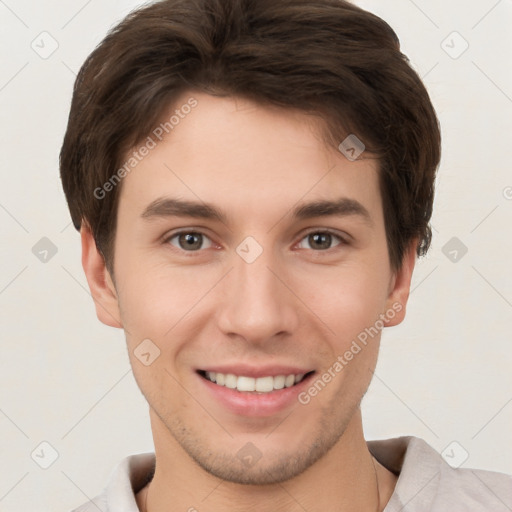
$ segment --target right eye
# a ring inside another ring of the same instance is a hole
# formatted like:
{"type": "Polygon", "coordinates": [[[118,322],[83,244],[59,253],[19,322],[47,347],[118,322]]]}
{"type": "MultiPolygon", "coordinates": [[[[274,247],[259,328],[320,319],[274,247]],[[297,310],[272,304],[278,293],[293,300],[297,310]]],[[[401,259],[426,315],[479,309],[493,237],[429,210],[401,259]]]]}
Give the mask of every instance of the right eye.
{"type": "Polygon", "coordinates": [[[194,231],[181,231],[168,236],[165,242],[187,252],[196,252],[201,249],[213,247],[212,241],[207,236],[202,233],[194,231]],[[203,245],[206,240],[208,244],[205,248],[203,245]]]}

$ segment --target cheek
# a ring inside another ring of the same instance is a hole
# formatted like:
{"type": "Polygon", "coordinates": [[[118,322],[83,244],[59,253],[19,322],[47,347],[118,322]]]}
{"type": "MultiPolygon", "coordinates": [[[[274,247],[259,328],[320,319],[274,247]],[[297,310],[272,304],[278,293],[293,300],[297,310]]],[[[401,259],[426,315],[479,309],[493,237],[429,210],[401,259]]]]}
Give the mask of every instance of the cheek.
{"type": "Polygon", "coordinates": [[[129,343],[137,343],[142,339],[149,338],[162,343],[162,347],[168,345],[168,341],[173,338],[173,334],[182,330],[189,325],[189,321],[202,308],[198,306],[209,301],[205,299],[218,280],[218,273],[213,267],[171,266],[167,263],[153,262],[148,258],[132,255],[125,258],[119,268],[122,278],[118,288],[119,301],[123,323],[126,330],[129,343]]]}
{"type": "Polygon", "coordinates": [[[139,387],[150,403],[156,403],[164,393],[180,398],[182,396],[177,380],[181,380],[180,369],[175,360],[182,357],[183,348],[187,345],[190,335],[190,325],[187,320],[194,310],[193,306],[198,303],[204,291],[178,268],[171,270],[167,267],[151,265],[147,259],[143,266],[139,260],[127,258],[124,262],[125,268],[135,270],[123,272],[123,279],[119,289],[119,305],[126,337],[127,347],[134,375],[139,387]]]}
{"type": "Polygon", "coordinates": [[[387,282],[384,275],[372,272],[371,268],[365,267],[348,266],[324,275],[312,275],[305,279],[302,275],[301,288],[305,303],[326,325],[332,335],[342,344],[349,342],[366,328],[372,326],[384,310],[387,296],[387,282]]]}

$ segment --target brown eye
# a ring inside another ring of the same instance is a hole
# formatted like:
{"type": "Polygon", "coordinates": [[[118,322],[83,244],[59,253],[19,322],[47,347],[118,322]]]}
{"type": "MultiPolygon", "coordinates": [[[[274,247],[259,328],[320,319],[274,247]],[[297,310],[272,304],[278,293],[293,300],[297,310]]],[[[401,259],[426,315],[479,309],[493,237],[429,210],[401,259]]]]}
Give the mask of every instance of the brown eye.
{"type": "Polygon", "coordinates": [[[206,236],[201,233],[195,232],[182,232],[172,235],[167,241],[172,245],[178,248],[189,252],[211,247],[211,242],[206,236]],[[206,240],[210,244],[205,247],[203,245],[206,240]],[[172,242],[176,240],[176,243],[172,242]]]}
{"type": "Polygon", "coordinates": [[[332,242],[336,239],[340,242],[335,245],[340,245],[343,241],[340,237],[329,232],[318,231],[310,233],[302,239],[300,247],[303,248],[317,250],[321,251],[330,249],[333,247],[332,242]],[[303,242],[307,240],[309,247],[304,247],[303,242]]]}

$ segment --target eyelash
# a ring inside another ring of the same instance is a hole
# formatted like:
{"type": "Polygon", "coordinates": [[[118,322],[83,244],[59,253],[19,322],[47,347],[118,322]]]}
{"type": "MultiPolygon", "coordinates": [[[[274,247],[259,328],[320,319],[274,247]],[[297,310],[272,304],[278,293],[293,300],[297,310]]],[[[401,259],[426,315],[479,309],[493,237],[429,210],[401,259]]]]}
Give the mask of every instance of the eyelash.
{"type": "MultiPolygon", "coordinates": [[[[314,250],[316,249],[309,249],[317,253],[327,253],[343,245],[348,245],[347,240],[337,233],[328,229],[316,229],[308,232],[303,235],[299,242],[301,242],[311,235],[316,234],[327,234],[339,240],[339,243],[333,247],[326,249],[314,250]]],[[[208,239],[213,243],[215,243],[206,234],[198,230],[189,229],[176,232],[168,236],[164,240],[164,244],[170,244],[171,240],[181,235],[188,234],[200,235],[208,239]]],[[[179,247],[173,246],[175,250],[185,253],[189,253],[190,256],[201,252],[205,249],[201,249],[189,251],[183,249],[179,247]]]]}

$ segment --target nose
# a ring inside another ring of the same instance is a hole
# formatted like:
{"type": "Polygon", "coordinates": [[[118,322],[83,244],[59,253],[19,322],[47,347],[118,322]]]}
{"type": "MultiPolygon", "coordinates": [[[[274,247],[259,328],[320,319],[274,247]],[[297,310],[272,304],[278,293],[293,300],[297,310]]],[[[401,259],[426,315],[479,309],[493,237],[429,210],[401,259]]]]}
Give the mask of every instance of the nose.
{"type": "Polygon", "coordinates": [[[299,322],[299,308],[300,302],[294,294],[287,282],[287,275],[277,258],[273,258],[272,250],[266,250],[253,262],[249,263],[235,253],[233,260],[234,267],[223,281],[217,312],[218,326],[223,333],[232,337],[238,336],[253,344],[262,344],[276,341],[276,337],[289,335],[295,331],[299,322]]]}

